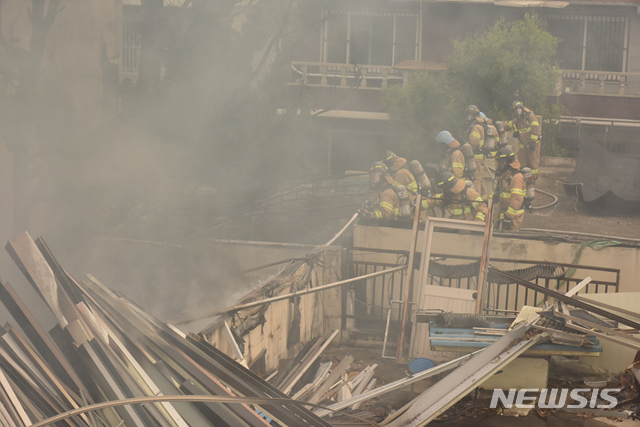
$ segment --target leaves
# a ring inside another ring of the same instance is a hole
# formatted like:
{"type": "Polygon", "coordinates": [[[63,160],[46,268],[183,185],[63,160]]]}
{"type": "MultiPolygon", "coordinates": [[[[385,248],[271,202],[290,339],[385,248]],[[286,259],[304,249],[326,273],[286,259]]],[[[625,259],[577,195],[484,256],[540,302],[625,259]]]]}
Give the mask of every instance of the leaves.
{"type": "Polygon", "coordinates": [[[486,31],[454,42],[454,52],[448,60],[448,69],[444,75],[421,73],[413,74],[405,88],[391,87],[383,93],[383,102],[393,121],[401,127],[412,150],[422,152],[431,161],[436,161],[441,153],[434,140],[437,133],[442,130],[449,130],[459,140],[464,127],[464,110],[467,105],[474,104],[494,120],[503,120],[511,117],[511,104],[516,99],[522,100],[527,107],[546,118],[554,118],[560,116],[560,110],[548,108],[546,99],[557,79],[559,71],[554,57],[559,40],[543,29],[542,23],[536,15],[526,14],[522,20],[507,22],[502,18],[486,31]]]}

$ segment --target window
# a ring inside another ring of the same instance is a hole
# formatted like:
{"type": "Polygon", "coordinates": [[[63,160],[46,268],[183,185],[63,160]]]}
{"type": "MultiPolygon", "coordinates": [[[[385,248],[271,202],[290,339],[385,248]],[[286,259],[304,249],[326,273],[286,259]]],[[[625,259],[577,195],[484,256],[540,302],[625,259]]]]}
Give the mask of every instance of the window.
{"type": "Polygon", "coordinates": [[[558,14],[545,16],[548,32],[561,39],[558,48],[558,56],[561,61],[561,68],[571,70],[603,71],[622,72],[626,71],[626,65],[628,46],[629,18],[622,16],[601,16],[558,14]]]}
{"type": "Polygon", "coordinates": [[[381,13],[327,10],[324,31],[323,57],[324,61],[330,63],[390,66],[395,65],[405,60],[417,60],[418,46],[418,15],[413,13],[381,13]]]}
{"type": "Polygon", "coordinates": [[[141,42],[141,38],[139,28],[141,17],[140,11],[138,6],[131,6],[125,5],[123,9],[123,41],[121,65],[121,71],[123,75],[128,75],[137,76],[139,68],[141,42]]]}

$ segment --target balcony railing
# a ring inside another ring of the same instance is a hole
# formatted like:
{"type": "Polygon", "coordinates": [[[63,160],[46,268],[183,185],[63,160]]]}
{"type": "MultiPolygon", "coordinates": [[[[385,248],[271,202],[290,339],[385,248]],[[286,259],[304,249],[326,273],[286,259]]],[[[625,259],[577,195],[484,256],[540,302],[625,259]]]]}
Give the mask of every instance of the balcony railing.
{"type": "Polygon", "coordinates": [[[640,96],[640,73],[629,73],[598,71],[569,70],[562,70],[554,95],[559,95],[563,93],[575,93],[595,95],[625,96],[634,97],[640,96]]]}
{"type": "Polygon", "coordinates": [[[400,84],[405,85],[411,70],[401,69],[389,66],[358,65],[308,62],[292,62],[292,68],[293,84],[312,86],[329,87],[341,87],[346,88],[350,87],[376,89],[383,89],[393,84],[400,84]]]}
{"type": "MultiPolygon", "coordinates": [[[[412,69],[401,69],[390,66],[358,65],[311,62],[301,62],[293,61],[292,66],[292,84],[325,87],[384,89],[393,84],[405,85],[412,69]]],[[[583,94],[634,97],[640,97],[640,73],[632,73],[568,70],[562,70],[557,84],[551,94],[557,96],[563,93],[578,93],[583,94]]]]}

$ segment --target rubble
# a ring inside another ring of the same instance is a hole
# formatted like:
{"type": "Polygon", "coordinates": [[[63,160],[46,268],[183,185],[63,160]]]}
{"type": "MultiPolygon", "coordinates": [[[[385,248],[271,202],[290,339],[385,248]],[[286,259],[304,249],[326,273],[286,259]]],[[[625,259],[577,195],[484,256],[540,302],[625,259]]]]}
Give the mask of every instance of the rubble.
{"type": "Polygon", "coordinates": [[[49,334],[44,331],[9,283],[0,282],[0,299],[24,333],[8,323],[3,329],[0,351],[0,424],[8,426],[23,427],[48,424],[51,417],[68,427],[127,426],[149,427],[266,426],[272,418],[281,426],[330,425],[302,406],[294,403],[284,394],[195,334],[185,334],[173,326],[153,317],[124,296],[112,291],[89,274],[79,283],[59,265],[42,239],[32,240],[27,232],[10,240],[6,249],[54,315],[57,323],[49,334]],[[94,405],[95,411],[84,413],[86,405],[94,405]],[[67,418],[74,409],[78,416],[67,418]]]}

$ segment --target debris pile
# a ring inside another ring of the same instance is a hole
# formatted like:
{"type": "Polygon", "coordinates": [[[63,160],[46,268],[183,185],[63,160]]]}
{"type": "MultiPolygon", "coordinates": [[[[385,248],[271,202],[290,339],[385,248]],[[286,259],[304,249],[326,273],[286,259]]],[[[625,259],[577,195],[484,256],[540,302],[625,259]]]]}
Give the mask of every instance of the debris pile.
{"type": "MultiPolygon", "coordinates": [[[[9,241],[6,248],[20,269],[54,315],[57,323],[47,334],[9,283],[0,282],[0,299],[24,333],[9,323],[3,328],[0,343],[0,425],[10,427],[42,426],[54,422],[71,427],[161,426],[166,427],[247,426],[330,426],[321,419],[205,341],[202,336],[183,333],[171,325],[154,318],[133,302],[109,289],[89,274],[79,283],[60,266],[42,239],[33,240],[26,232],[9,241]],[[69,410],[78,414],[70,418],[69,410]],[[82,407],[93,406],[92,412],[82,407]]],[[[295,385],[294,377],[288,384],[295,385]]]]}
{"type": "MultiPolygon", "coordinates": [[[[322,405],[339,403],[354,399],[374,389],[378,380],[374,375],[377,364],[360,367],[354,364],[354,357],[348,353],[337,363],[330,360],[325,362],[319,359],[323,351],[340,331],[336,330],[327,340],[316,339],[306,344],[294,359],[281,361],[282,369],[275,372],[267,377],[279,390],[296,400],[322,405]]],[[[356,411],[360,408],[361,400],[340,408],[349,408],[356,411]]]]}

